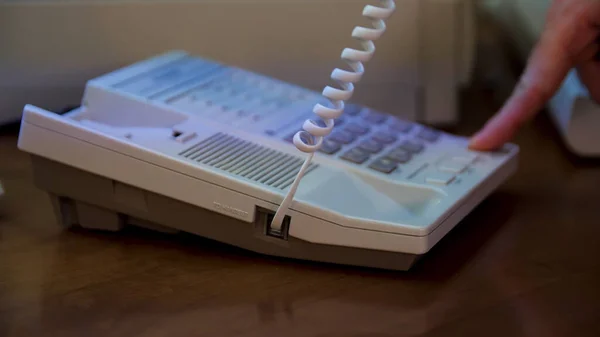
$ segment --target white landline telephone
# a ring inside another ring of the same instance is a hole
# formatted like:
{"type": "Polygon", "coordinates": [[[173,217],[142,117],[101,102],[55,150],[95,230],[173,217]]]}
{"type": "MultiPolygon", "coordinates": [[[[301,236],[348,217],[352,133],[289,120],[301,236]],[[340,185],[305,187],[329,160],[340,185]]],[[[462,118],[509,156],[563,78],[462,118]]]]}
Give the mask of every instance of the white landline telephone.
{"type": "Polygon", "coordinates": [[[373,28],[356,27],[351,35],[362,43],[364,50],[344,49],[341,58],[350,65],[350,70],[335,69],[331,75],[341,88],[326,87],[321,94],[252,72],[176,51],[145,60],[88,81],[81,107],[65,113],[55,113],[28,104],[24,110],[18,147],[31,155],[36,185],[50,193],[59,223],[98,229],[117,230],[128,224],[170,231],[185,231],[260,253],[299,259],[399,270],[408,270],[419,257],[426,253],[481,201],[508,178],[517,168],[518,147],[511,143],[494,153],[478,153],[467,150],[468,140],[356,104],[347,103],[375,51],[374,43],[386,30],[385,20],[395,11],[395,1],[387,0],[380,7],[367,5],[362,14],[373,22],[373,28]],[[313,113],[321,119],[315,122],[311,120],[313,113]]]}

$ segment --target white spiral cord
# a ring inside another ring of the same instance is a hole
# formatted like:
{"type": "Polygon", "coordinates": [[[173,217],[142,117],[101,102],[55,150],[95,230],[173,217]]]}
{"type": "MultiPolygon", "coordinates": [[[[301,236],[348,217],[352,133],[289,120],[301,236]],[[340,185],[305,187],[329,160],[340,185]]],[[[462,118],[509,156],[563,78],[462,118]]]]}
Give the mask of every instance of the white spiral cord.
{"type": "Polygon", "coordinates": [[[364,6],[363,15],[372,21],[373,28],[355,27],[351,36],[361,42],[364,50],[346,48],[342,51],[341,58],[351,67],[352,71],[343,70],[336,68],[331,75],[331,79],[337,82],[342,89],[326,86],[321,94],[328,99],[333,107],[326,107],[319,103],[314,106],[313,111],[323,122],[326,126],[320,126],[311,120],[306,120],[303,124],[303,130],[295,134],[293,138],[294,145],[301,151],[308,154],[288,193],[278,209],[271,224],[271,228],[277,231],[281,230],[284,217],[288,210],[296,192],[299,183],[310,164],[315,152],[319,150],[322,145],[324,137],[330,134],[334,126],[334,120],[342,116],[346,101],[352,97],[354,90],[354,84],[360,81],[364,72],[363,64],[371,59],[375,51],[374,41],[380,38],[386,30],[385,20],[389,18],[395,9],[395,0],[381,0],[382,8],[371,5],[364,6]]]}

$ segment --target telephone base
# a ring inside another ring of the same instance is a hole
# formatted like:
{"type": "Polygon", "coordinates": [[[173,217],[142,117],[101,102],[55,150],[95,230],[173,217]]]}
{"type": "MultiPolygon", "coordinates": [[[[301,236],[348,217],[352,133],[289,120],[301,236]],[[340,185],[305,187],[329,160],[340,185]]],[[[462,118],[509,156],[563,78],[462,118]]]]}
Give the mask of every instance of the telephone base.
{"type": "Polygon", "coordinates": [[[383,251],[312,243],[292,237],[282,240],[266,235],[261,216],[252,224],[196,206],[145,190],[128,185],[38,156],[31,155],[35,185],[49,194],[58,224],[67,227],[78,226],[89,230],[118,231],[129,225],[170,233],[184,232],[210,239],[262,255],[317,262],[400,271],[408,271],[423,255],[383,251]]]}
{"type": "Polygon", "coordinates": [[[351,103],[322,148],[314,156],[281,223],[271,221],[299,173],[304,157],[290,141],[290,135],[295,135],[303,121],[315,116],[310,109],[324,98],[318,93],[261,75],[180,52],[171,52],[129,66],[88,81],[81,107],[66,113],[58,113],[30,105],[25,106],[17,148],[34,156],[35,179],[39,187],[54,196],[60,222],[91,228],[117,230],[129,224],[149,226],[164,231],[184,231],[264,254],[301,259],[406,271],[421,255],[427,253],[475,207],[514,173],[518,162],[519,147],[511,143],[491,154],[468,150],[468,139],[395,117],[381,111],[351,103]]]}

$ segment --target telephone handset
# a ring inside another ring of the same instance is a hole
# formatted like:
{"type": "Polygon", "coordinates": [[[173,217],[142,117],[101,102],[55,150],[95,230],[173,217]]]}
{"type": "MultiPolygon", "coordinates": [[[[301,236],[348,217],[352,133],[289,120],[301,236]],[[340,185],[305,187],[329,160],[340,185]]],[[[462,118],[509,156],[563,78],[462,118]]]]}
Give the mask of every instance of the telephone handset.
{"type": "Polygon", "coordinates": [[[324,125],[317,125],[313,120],[306,120],[303,124],[303,130],[296,133],[293,138],[293,143],[297,149],[308,154],[303,164],[287,194],[272,220],[271,226],[272,230],[281,230],[286,211],[288,210],[301,179],[309,167],[315,152],[322,146],[324,137],[330,134],[334,127],[336,119],[340,118],[343,114],[346,101],[350,100],[354,91],[354,85],[360,81],[364,72],[364,64],[371,59],[375,51],[374,41],[378,40],[386,30],[385,20],[389,18],[395,10],[395,0],[381,0],[381,7],[370,5],[365,6],[362,15],[372,21],[373,27],[369,28],[357,26],[352,33],[352,37],[360,41],[365,50],[358,50],[346,47],[342,52],[341,59],[351,67],[352,71],[335,68],[330,77],[340,85],[343,89],[337,89],[327,85],[321,94],[328,99],[333,107],[327,107],[320,103],[315,104],[313,111],[321,120],[324,125]]]}

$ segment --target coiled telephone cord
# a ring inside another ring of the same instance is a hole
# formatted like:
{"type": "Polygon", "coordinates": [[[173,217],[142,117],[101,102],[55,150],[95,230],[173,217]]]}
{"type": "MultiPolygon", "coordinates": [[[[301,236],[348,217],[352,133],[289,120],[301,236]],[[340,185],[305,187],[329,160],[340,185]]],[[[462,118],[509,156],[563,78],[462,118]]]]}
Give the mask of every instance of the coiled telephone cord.
{"type": "Polygon", "coordinates": [[[293,142],[298,149],[308,155],[282,203],[276,212],[271,224],[271,229],[277,231],[281,230],[284,217],[288,210],[296,192],[300,182],[311,162],[315,152],[321,148],[324,137],[330,134],[334,126],[334,120],[342,116],[346,102],[352,97],[354,90],[354,85],[360,81],[364,72],[364,64],[371,59],[375,51],[374,41],[378,40],[386,30],[385,20],[389,18],[395,9],[395,0],[381,0],[382,6],[365,5],[362,15],[372,21],[372,28],[356,26],[352,33],[352,37],[360,41],[365,50],[358,50],[346,47],[342,52],[341,59],[347,63],[352,70],[348,71],[337,68],[331,73],[331,79],[338,83],[341,89],[326,86],[321,94],[330,101],[332,107],[327,107],[319,103],[314,106],[313,111],[319,117],[325,126],[317,125],[313,120],[306,120],[303,124],[303,130],[294,135],[293,142]]]}

